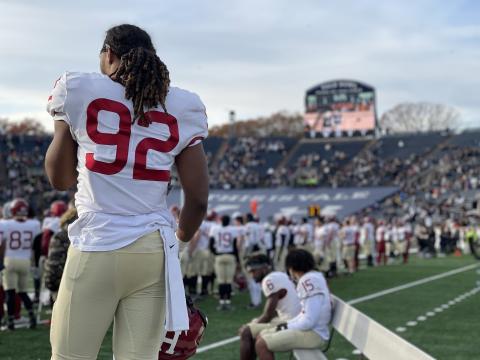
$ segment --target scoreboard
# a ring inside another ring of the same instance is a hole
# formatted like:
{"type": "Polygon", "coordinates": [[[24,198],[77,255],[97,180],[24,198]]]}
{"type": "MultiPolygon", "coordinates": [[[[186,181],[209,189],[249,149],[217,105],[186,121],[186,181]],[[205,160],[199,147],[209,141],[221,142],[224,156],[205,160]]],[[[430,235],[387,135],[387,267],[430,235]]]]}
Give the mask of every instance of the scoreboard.
{"type": "Polygon", "coordinates": [[[376,126],[376,116],[375,91],[372,86],[359,82],[351,80],[335,80],[320,84],[307,90],[305,97],[305,114],[304,118],[305,134],[308,137],[331,137],[354,136],[362,136],[374,134],[376,126]]]}

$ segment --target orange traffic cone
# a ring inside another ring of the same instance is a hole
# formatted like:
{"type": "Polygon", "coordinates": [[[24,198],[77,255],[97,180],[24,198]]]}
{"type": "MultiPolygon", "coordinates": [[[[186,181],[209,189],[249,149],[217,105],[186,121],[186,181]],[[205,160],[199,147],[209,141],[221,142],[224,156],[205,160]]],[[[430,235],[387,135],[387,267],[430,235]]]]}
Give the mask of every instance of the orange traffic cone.
{"type": "Polygon", "coordinates": [[[461,257],[462,255],[462,253],[460,249],[458,248],[456,248],[454,254],[455,257],[461,257]]]}

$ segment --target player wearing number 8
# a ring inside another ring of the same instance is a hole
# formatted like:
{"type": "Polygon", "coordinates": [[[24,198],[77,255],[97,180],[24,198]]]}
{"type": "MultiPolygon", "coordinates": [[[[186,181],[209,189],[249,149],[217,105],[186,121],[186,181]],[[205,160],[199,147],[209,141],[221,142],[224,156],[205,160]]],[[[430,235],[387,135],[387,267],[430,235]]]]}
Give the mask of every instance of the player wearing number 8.
{"type": "Polygon", "coordinates": [[[0,224],[0,263],[4,263],[5,269],[3,272],[3,282],[6,294],[8,318],[8,330],[14,330],[15,300],[16,292],[20,297],[25,307],[29,314],[30,322],[30,328],[35,328],[36,324],[36,319],[33,310],[33,304],[27,293],[28,285],[28,280],[32,263],[32,245],[35,238],[41,233],[39,220],[27,219],[29,207],[28,203],[22,199],[14,199],[10,204],[10,212],[13,219],[2,221],[0,224]]]}
{"type": "Polygon", "coordinates": [[[71,244],[53,313],[51,333],[52,359],[96,359],[103,338],[114,318],[113,352],[117,360],[155,358],[164,332],[188,330],[188,312],[183,300],[184,294],[178,256],[178,240],[189,241],[197,230],[206,212],[208,195],[208,175],[206,161],[201,142],[207,135],[207,119],[204,105],[196,94],[171,86],[168,69],[157,55],[150,37],[144,30],[132,25],[119,25],[108,30],[100,54],[100,67],[102,74],[66,72],[57,81],[48,101],[47,109],[55,121],[54,139],[47,152],[45,166],[50,181],[55,188],[65,190],[76,183],[75,205],[78,211],[78,220],[68,227],[71,244]],[[166,199],[171,167],[175,162],[186,198],[178,226],[167,208],[166,199]]]}

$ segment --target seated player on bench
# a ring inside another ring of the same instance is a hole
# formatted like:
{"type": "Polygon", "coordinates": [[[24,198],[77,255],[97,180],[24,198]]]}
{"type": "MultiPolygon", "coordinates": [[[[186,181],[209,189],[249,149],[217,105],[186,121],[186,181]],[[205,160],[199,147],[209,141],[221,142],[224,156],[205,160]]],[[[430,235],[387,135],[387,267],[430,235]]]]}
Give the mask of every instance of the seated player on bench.
{"type": "Polygon", "coordinates": [[[325,279],[321,272],[316,271],[314,259],[310,253],[301,249],[295,249],[290,251],[286,257],[285,266],[289,274],[297,283],[297,293],[300,299],[302,308],[300,313],[294,318],[278,325],[276,327],[263,330],[257,338],[255,346],[257,354],[260,360],[274,360],[274,352],[285,352],[297,349],[322,349],[327,345],[329,337],[329,326],[331,315],[331,304],[330,293],[325,279]]]}

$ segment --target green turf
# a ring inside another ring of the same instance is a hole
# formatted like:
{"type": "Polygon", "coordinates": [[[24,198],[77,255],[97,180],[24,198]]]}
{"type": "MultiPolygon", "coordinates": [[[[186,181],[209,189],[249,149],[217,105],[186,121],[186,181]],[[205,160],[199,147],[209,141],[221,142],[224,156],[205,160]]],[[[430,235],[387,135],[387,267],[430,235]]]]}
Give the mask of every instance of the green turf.
{"type": "MultiPolygon", "coordinates": [[[[473,359],[480,358],[480,348],[476,339],[480,333],[480,293],[470,297],[414,327],[407,327],[406,322],[411,321],[473,288],[480,275],[472,270],[354,305],[360,310],[392,330],[400,326],[406,327],[406,331],[400,335],[438,359],[473,359]]],[[[351,277],[340,277],[328,283],[332,292],[344,300],[348,300],[474,263],[472,258],[466,256],[459,258],[452,257],[426,260],[414,259],[408,266],[396,265],[363,270],[351,277]]],[[[216,300],[212,298],[200,303],[200,307],[208,314],[209,324],[202,345],[208,344],[234,336],[241,325],[258,315],[258,311],[247,310],[248,296],[245,292],[235,295],[233,303],[236,308],[233,312],[216,312],[216,300]]],[[[48,327],[41,327],[37,330],[18,330],[12,333],[6,332],[0,333],[0,360],[49,359],[48,327]]],[[[358,359],[358,356],[352,354],[353,347],[336,332],[327,355],[329,359],[358,359]]],[[[238,342],[230,344],[195,356],[198,360],[219,360],[238,359],[238,342]]],[[[111,332],[106,337],[98,359],[111,359],[111,332]]],[[[282,354],[276,358],[282,360],[290,359],[290,354],[282,354]]]]}

